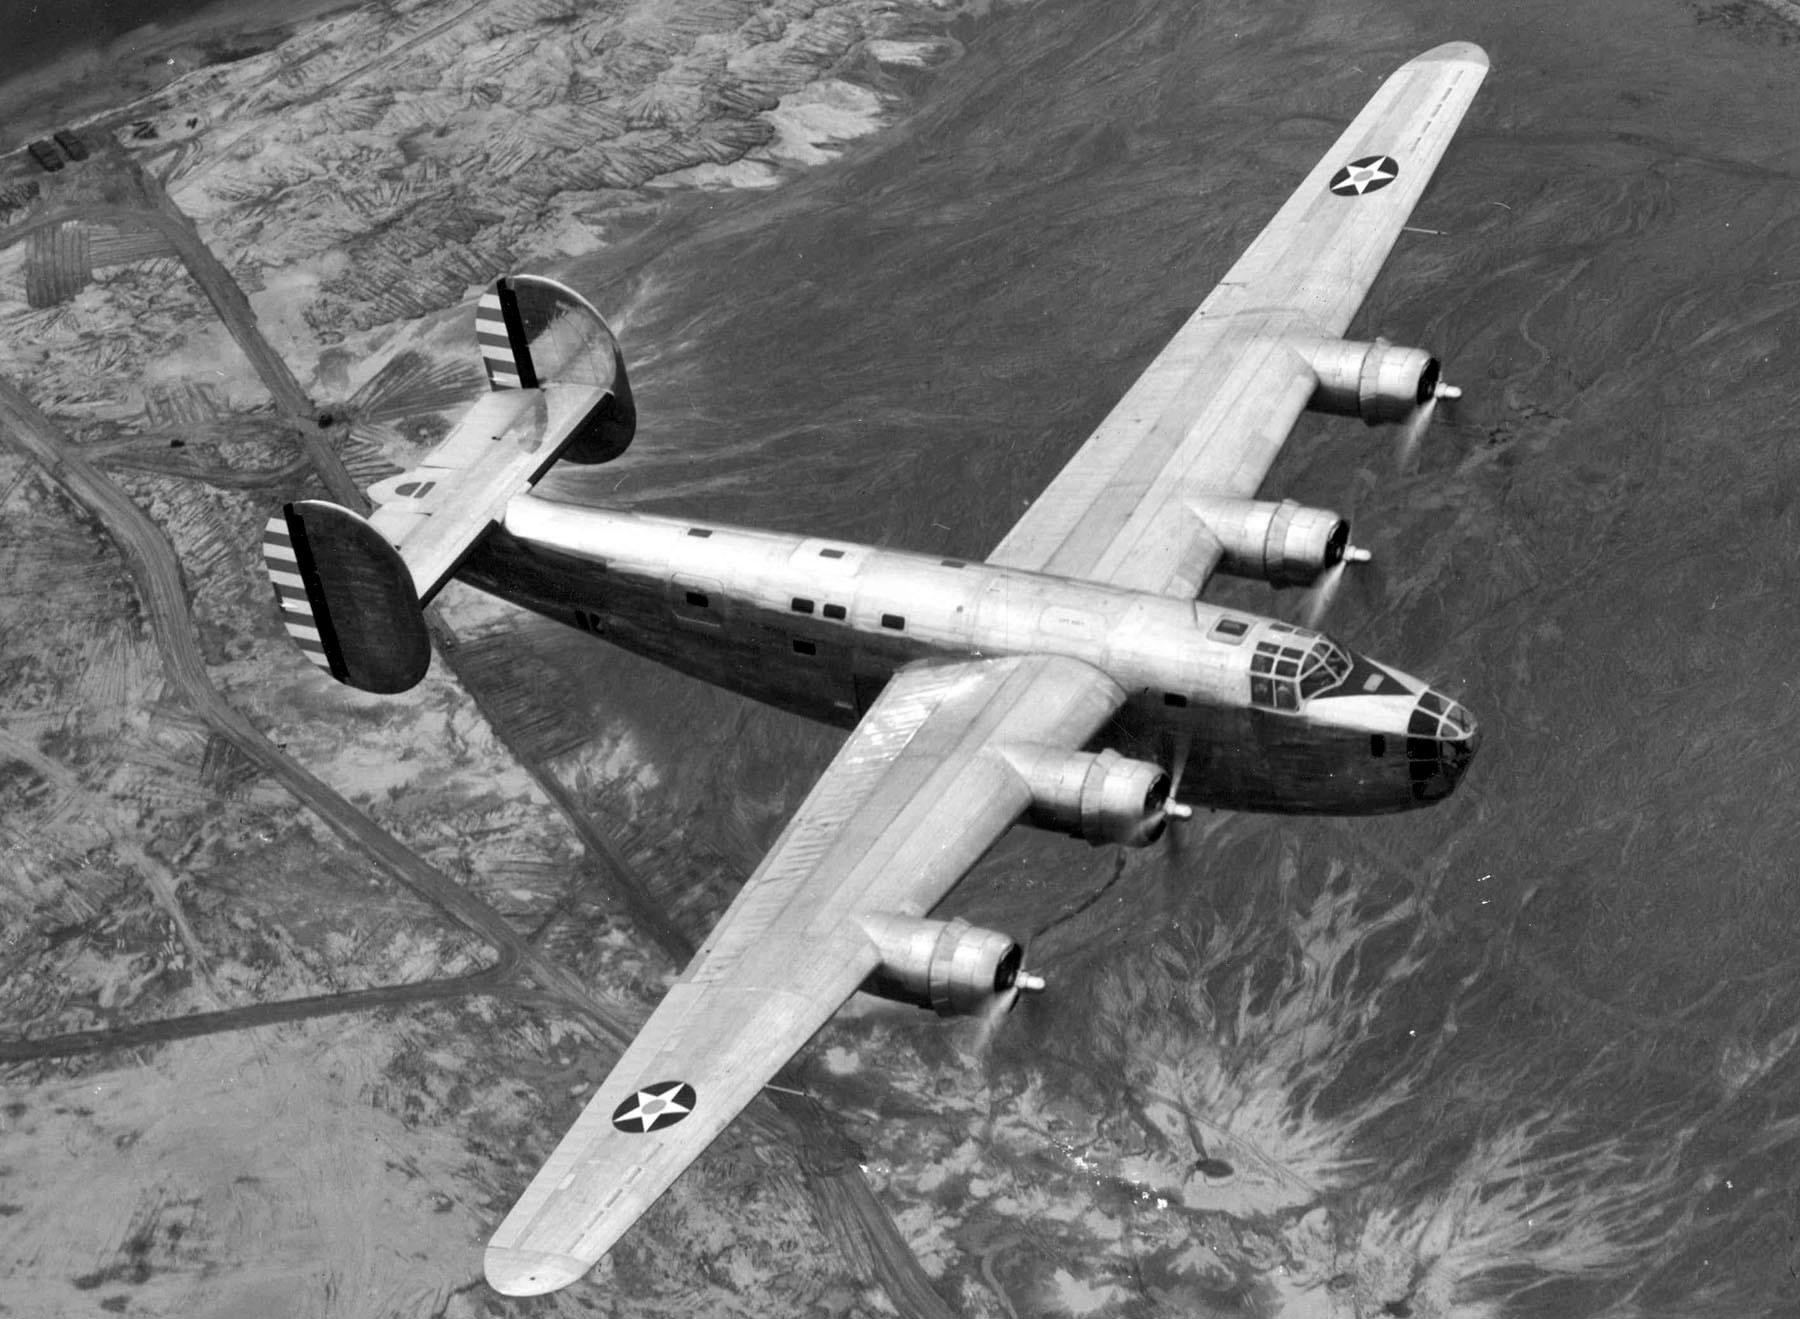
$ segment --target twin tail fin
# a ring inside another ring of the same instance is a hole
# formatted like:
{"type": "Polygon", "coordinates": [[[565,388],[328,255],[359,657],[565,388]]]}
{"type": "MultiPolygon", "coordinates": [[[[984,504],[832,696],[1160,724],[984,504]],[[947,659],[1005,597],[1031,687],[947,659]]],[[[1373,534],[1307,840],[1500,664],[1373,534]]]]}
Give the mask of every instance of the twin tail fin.
{"type": "Polygon", "coordinates": [[[636,415],[622,352],[609,326],[589,302],[565,286],[540,276],[516,275],[500,279],[482,295],[476,311],[476,338],[491,387],[418,467],[369,488],[374,508],[368,517],[323,500],[286,504],[266,525],[262,550],[284,626],[308,659],[351,687],[384,694],[407,690],[425,676],[431,651],[422,610],[462,561],[501,520],[510,499],[532,487],[558,459],[589,464],[611,461],[625,451],[634,436],[636,415]]]}

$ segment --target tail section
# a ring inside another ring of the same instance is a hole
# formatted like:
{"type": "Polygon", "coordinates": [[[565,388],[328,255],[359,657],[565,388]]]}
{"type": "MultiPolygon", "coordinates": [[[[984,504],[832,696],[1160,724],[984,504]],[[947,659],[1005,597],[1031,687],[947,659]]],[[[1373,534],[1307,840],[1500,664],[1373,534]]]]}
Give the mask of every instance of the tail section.
{"type": "Polygon", "coordinates": [[[500,279],[479,301],[475,331],[491,387],[419,467],[369,488],[375,508],[368,518],[321,500],[289,504],[266,525],[264,555],[284,625],[310,660],[349,685],[379,694],[403,691],[420,681],[429,665],[430,646],[421,610],[501,518],[509,500],[532,487],[559,458],[580,463],[605,463],[625,452],[635,432],[635,411],[622,353],[607,323],[585,298],[543,277],[519,275],[500,279]]]}

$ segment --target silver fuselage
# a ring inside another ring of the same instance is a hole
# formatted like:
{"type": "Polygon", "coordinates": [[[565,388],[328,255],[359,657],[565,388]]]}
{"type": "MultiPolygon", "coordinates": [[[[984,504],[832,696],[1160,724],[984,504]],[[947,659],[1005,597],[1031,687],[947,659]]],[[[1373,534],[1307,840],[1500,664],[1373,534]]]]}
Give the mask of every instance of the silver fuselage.
{"type": "Polygon", "coordinates": [[[698,678],[797,714],[846,727],[855,724],[897,668],[919,660],[1047,653],[1069,656],[1105,671],[1129,694],[1126,703],[1095,744],[1167,765],[1180,746],[1186,758],[1178,796],[1188,804],[1265,811],[1363,815],[1407,809],[1448,796],[1473,754],[1478,736],[1469,713],[1417,679],[1351,654],[1320,634],[1238,610],[991,565],[626,511],[572,506],[522,494],[508,504],[503,531],[490,536],[456,573],[460,580],[698,678]]]}

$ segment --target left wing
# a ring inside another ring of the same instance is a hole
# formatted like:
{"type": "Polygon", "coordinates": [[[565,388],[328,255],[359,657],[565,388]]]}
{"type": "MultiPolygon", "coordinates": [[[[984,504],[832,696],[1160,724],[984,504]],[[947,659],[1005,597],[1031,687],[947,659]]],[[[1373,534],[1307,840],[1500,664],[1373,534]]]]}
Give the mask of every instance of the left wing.
{"type": "Polygon", "coordinates": [[[1247,498],[1254,495],[1318,383],[1311,355],[1344,332],[1396,240],[1488,69],[1487,56],[1471,43],[1449,43],[1411,60],[1387,80],[1241,258],[992,554],[988,562],[1187,598],[1196,597],[1219,559],[1220,543],[1206,528],[1206,497],[1247,498]]]}
{"type": "Polygon", "coordinates": [[[919,916],[935,905],[1029,805],[1032,794],[1001,752],[1005,746],[1081,748],[1119,707],[1125,695],[1112,678],[1078,661],[1046,655],[917,665],[896,675],[851,736],[708,939],[493,1236],[485,1257],[486,1278],[501,1293],[527,1296],[566,1286],[588,1271],[878,966],[873,924],[885,916],[919,916]]]}

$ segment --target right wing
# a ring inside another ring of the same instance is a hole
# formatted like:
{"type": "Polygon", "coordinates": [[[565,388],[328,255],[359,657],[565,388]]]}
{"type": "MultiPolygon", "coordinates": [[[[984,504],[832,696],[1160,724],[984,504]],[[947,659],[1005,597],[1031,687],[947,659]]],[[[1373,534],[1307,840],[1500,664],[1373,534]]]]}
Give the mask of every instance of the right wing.
{"type": "Polygon", "coordinates": [[[1090,666],[1063,657],[1029,656],[921,665],[897,673],[850,737],[695,957],[497,1230],[484,1257],[487,1278],[502,1294],[533,1295],[570,1284],[588,1271],[877,967],[877,929],[932,908],[1030,804],[1031,792],[1000,750],[1007,746],[1080,748],[1100,729],[1125,698],[1115,681],[1090,666]]]}
{"type": "Polygon", "coordinates": [[[285,628],[309,660],[351,686],[383,694],[407,690],[425,674],[431,652],[421,610],[475,545],[498,523],[510,498],[534,485],[558,459],[596,464],[618,456],[631,441],[636,416],[621,352],[608,326],[592,306],[572,290],[543,277],[521,275],[498,279],[477,304],[476,333],[491,386],[417,468],[374,485],[368,492],[376,507],[369,517],[322,500],[290,503],[267,522],[262,550],[285,628]]]}
{"type": "Polygon", "coordinates": [[[1206,527],[1203,499],[1253,497],[1318,383],[1310,355],[1343,334],[1401,231],[1488,69],[1486,54],[1470,43],[1449,43],[1411,60],[1386,81],[1274,218],[988,558],[992,563],[1191,599],[1197,596],[1220,557],[1220,542],[1206,527]]]}

